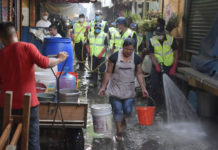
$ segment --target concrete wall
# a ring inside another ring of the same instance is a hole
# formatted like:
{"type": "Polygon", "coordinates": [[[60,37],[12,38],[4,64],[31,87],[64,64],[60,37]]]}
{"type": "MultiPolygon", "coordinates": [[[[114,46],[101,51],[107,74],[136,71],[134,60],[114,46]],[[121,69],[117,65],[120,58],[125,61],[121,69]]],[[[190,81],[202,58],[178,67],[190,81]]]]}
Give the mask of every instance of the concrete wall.
{"type": "Polygon", "coordinates": [[[22,20],[22,25],[25,26],[29,26],[29,0],[22,0],[22,13],[24,17],[23,22],[22,20]]]}

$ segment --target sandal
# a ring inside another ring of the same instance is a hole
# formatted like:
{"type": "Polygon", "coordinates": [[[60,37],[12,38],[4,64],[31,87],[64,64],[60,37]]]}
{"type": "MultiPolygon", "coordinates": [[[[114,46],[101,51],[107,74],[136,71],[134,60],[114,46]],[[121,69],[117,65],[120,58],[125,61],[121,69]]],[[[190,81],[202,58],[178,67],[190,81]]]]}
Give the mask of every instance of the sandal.
{"type": "Polygon", "coordinates": [[[122,133],[117,133],[116,137],[115,135],[116,141],[124,141],[124,137],[123,137],[122,133]]]}

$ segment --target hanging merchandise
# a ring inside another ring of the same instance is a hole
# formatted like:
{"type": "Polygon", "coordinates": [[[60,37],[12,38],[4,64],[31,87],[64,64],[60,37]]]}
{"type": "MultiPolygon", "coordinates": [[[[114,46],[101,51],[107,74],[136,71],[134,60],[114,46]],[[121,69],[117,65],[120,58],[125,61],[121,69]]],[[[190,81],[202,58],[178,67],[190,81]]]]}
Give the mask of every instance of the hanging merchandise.
{"type": "Polygon", "coordinates": [[[100,0],[102,8],[103,7],[109,7],[109,8],[113,7],[113,5],[112,0],[100,0]]]}

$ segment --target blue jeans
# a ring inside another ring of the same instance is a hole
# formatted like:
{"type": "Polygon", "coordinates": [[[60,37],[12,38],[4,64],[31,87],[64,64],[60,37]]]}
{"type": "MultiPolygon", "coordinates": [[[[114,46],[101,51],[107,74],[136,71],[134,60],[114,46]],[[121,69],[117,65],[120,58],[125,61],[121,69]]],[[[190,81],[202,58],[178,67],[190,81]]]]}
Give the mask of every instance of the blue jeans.
{"type": "MultiPolygon", "coordinates": [[[[29,137],[29,148],[27,149],[32,150],[40,150],[39,133],[39,119],[38,110],[38,106],[36,107],[32,107],[30,113],[31,113],[30,116],[30,120],[29,137]]],[[[3,116],[3,108],[0,108],[0,135],[2,134],[2,130],[3,116]]],[[[21,115],[22,113],[22,109],[15,109],[17,110],[12,110],[12,114],[15,115],[21,115]]],[[[16,128],[14,128],[13,127],[12,132],[15,131],[16,128]]]]}
{"type": "Polygon", "coordinates": [[[109,96],[110,102],[112,106],[113,111],[114,119],[116,122],[121,122],[122,120],[122,118],[123,114],[127,116],[131,114],[134,100],[133,98],[127,99],[122,100],[117,98],[111,97],[110,98],[109,96]]]}

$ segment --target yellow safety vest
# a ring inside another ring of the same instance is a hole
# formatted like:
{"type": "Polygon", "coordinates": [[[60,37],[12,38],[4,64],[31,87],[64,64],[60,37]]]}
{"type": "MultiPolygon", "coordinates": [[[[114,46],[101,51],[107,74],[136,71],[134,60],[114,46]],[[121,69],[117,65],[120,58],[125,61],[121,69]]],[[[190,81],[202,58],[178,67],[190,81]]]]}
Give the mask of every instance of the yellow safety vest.
{"type": "MultiPolygon", "coordinates": [[[[107,23],[107,21],[102,21],[100,22],[101,26],[101,31],[104,31],[105,27],[107,23]]],[[[90,32],[93,32],[94,30],[94,29],[96,22],[94,21],[93,20],[90,24],[90,30],[91,28],[90,32]]]]}
{"type": "Polygon", "coordinates": [[[85,21],[81,26],[81,24],[77,22],[78,23],[75,23],[73,27],[74,31],[74,41],[75,43],[79,43],[80,41],[84,41],[85,39],[85,35],[84,34],[88,25],[87,21],[86,23],[85,21]]]}
{"type": "Polygon", "coordinates": [[[131,29],[127,29],[125,33],[121,36],[122,35],[118,32],[116,33],[114,39],[115,37],[115,44],[114,42],[115,46],[114,52],[115,52],[123,48],[123,44],[126,38],[130,37],[131,39],[133,37],[134,33],[131,29]]]}
{"type": "MultiPolygon", "coordinates": [[[[105,38],[107,38],[107,34],[105,34],[105,33],[101,31],[96,37],[94,32],[91,32],[88,36],[89,43],[90,47],[90,53],[93,57],[93,55],[97,57],[99,56],[99,55],[105,47],[104,40],[105,42],[105,38]]],[[[101,56],[104,57],[105,57],[106,53],[106,52],[101,56]]]]}
{"type": "Polygon", "coordinates": [[[167,34],[166,36],[166,40],[163,43],[163,47],[157,38],[156,36],[155,36],[150,39],[151,43],[154,48],[154,55],[157,60],[159,63],[163,63],[166,66],[171,66],[173,64],[174,60],[174,55],[173,51],[171,47],[173,43],[173,37],[167,34]]]}
{"type": "Polygon", "coordinates": [[[117,31],[115,27],[110,27],[109,30],[110,34],[112,34],[116,31],[117,31]]]}
{"type": "Polygon", "coordinates": [[[110,49],[113,49],[113,45],[115,44],[115,34],[119,33],[118,32],[115,27],[110,27],[109,30],[111,37],[110,38],[110,42],[109,40],[110,44],[110,49]]]}
{"type": "Polygon", "coordinates": [[[142,34],[135,32],[135,33],[137,37],[137,46],[136,53],[139,54],[139,47],[141,44],[143,40],[143,38],[142,34]]]}

